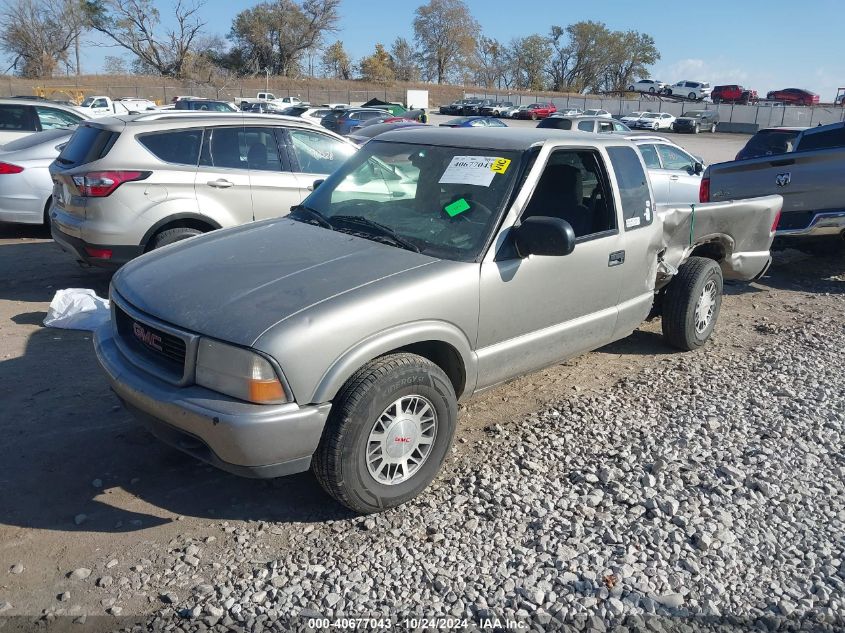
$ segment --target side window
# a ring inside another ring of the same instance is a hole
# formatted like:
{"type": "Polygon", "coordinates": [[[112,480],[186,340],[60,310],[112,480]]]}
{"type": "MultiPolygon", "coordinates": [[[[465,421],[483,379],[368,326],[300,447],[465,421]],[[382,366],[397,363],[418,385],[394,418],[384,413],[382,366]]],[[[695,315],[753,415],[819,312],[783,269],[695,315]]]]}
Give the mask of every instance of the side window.
{"type": "Polygon", "coordinates": [[[590,132],[594,132],[594,122],[590,120],[580,121],[578,124],[578,129],[582,131],[590,132]]]}
{"type": "Polygon", "coordinates": [[[0,107],[0,130],[27,131],[35,131],[34,123],[31,119],[31,107],[11,104],[2,104],[0,107]]]}
{"type": "Polygon", "coordinates": [[[614,131],[619,132],[626,132],[629,130],[624,125],[618,122],[613,122],[613,127],[614,131]]]}
{"type": "Polygon", "coordinates": [[[45,130],[68,126],[77,124],[82,118],[61,110],[40,106],[36,106],[36,111],[42,130],[45,130]]]}
{"type": "Polygon", "coordinates": [[[97,108],[103,108],[108,106],[107,101],[104,99],[97,99],[94,103],[92,107],[97,108]]]}
{"type": "Polygon", "coordinates": [[[247,127],[243,131],[243,139],[242,146],[245,150],[245,154],[248,168],[252,170],[280,172],[282,165],[273,128],[247,127]]]}
{"type": "Polygon", "coordinates": [[[605,122],[603,121],[599,123],[599,132],[604,133],[608,133],[613,131],[613,126],[612,122],[605,122]]]}
{"type": "Polygon", "coordinates": [[[541,216],[558,217],[570,223],[577,238],[585,238],[616,230],[616,220],[604,170],[596,153],[590,151],[556,150],[551,154],[542,174],[522,217],[541,216]]]}
{"type": "Polygon", "coordinates": [[[640,145],[639,149],[643,157],[645,163],[648,169],[661,169],[662,167],[655,145],[649,144],[647,145],[640,145]]]}
{"type": "Polygon", "coordinates": [[[289,133],[291,150],[299,165],[299,171],[304,173],[323,174],[330,174],[346,160],[355,150],[341,141],[321,133],[297,129],[291,129],[289,133]]]}
{"type": "Polygon", "coordinates": [[[137,137],[139,143],[162,161],[176,164],[196,166],[203,135],[202,128],[189,130],[159,132],[142,135],[137,137]]]}
{"type": "Polygon", "coordinates": [[[663,144],[659,144],[656,146],[665,169],[674,170],[686,170],[692,172],[695,162],[693,158],[687,154],[671,146],[663,144]]]}
{"type": "Polygon", "coordinates": [[[243,127],[222,127],[207,130],[205,136],[200,157],[200,165],[219,168],[244,169],[248,168],[246,152],[246,148],[242,148],[243,132],[243,127]]]}
{"type": "Polygon", "coordinates": [[[625,230],[629,230],[650,225],[652,221],[651,199],[646,174],[636,152],[632,147],[608,147],[608,153],[615,173],[620,193],[625,230]]]}

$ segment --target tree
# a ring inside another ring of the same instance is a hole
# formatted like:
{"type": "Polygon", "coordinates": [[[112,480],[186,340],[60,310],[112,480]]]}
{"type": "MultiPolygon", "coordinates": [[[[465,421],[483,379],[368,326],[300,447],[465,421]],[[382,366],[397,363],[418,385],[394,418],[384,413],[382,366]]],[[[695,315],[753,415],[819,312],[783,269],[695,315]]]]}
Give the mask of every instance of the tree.
{"type": "Polygon", "coordinates": [[[397,37],[394,41],[391,50],[391,55],[393,62],[393,67],[397,81],[414,82],[419,80],[420,74],[420,68],[418,60],[418,54],[406,39],[402,37],[397,37]]]}
{"type": "Polygon", "coordinates": [[[231,53],[244,63],[243,71],[254,73],[262,72],[266,69],[275,75],[294,76],[300,72],[302,59],[308,51],[317,48],[326,34],[337,30],[339,0],[304,0],[299,4],[293,0],[276,0],[272,2],[263,2],[241,12],[235,17],[229,37],[235,44],[236,50],[231,53]]]}
{"type": "Polygon", "coordinates": [[[527,89],[539,91],[545,88],[545,67],[550,54],[550,45],[548,39],[536,34],[514,40],[511,45],[511,63],[515,69],[515,87],[522,89],[527,89]]]}
{"type": "Polygon", "coordinates": [[[122,57],[112,56],[106,56],[104,59],[103,69],[106,74],[121,75],[127,74],[127,66],[125,61],[122,57]]]}
{"type": "Polygon", "coordinates": [[[184,77],[186,60],[190,56],[195,39],[200,35],[205,23],[199,20],[198,14],[201,4],[187,4],[182,0],[176,0],[173,6],[175,27],[161,32],[160,27],[161,17],[152,0],[82,0],[90,27],[106,36],[119,46],[129,51],[136,56],[138,64],[163,76],[184,77]]]}
{"type": "Polygon", "coordinates": [[[647,66],[655,64],[660,58],[660,54],[657,49],[654,40],[650,35],[633,31],[615,33],[611,45],[604,83],[606,90],[626,90],[628,86],[633,84],[635,80],[649,77],[647,66]]]}
{"type": "Polygon", "coordinates": [[[389,83],[395,80],[395,74],[393,68],[393,60],[387,52],[382,44],[377,43],[375,47],[375,52],[371,55],[362,59],[360,63],[360,71],[363,80],[379,83],[389,83]]]}
{"type": "Polygon", "coordinates": [[[429,0],[428,3],[417,8],[413,24],[415,40],[419,46],[427,79],[443,83],[454,70],[468,66],[476,49],[476,41],[480,33],[479,23],[470,15],[467,5],[461,0],[429,0]]]}
{"type": "Polygon", "coordinates": [[[343,46],[343,42],[339,40],[324,50],[321,61],[324,73],[330,78],[347,80],[351,78],[352,72],[352,64],[349,56],[343,46]]]}
{"type": "Polygon", "coordinates": [[[507,87],[509,85],[507,67],[508,57],[506,47],[498,40],[485,37],[481,37],[478,42],[476,57],[476,82],[487,88],[501,88],[503,84],[507,87]]]}
{"type": "Polygon", "coordinates": [[[0,12],[0,48],[10,54],[13,59],[12,68],[25,77],[47,77],[52,75],[61,63],[78,68],[78,57],[74,66],[70,61],[69,51],[76,43],[83,29],[82,11],[74,0],[14,0],[0,12]]]}

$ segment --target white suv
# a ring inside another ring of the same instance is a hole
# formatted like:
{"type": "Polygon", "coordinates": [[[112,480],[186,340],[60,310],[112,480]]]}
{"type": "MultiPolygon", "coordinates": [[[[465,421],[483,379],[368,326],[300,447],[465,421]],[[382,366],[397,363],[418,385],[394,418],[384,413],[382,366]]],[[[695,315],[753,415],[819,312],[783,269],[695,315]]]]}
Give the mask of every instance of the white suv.
{"type": "Polygon", "coordinates": [[[285,215],[309,194],[315,181],[325,178],[358,149],[350,141],[298,118],[269,115],[233,113],[192,113],[184,112],[109,117],[81,124],[49,169],[54,185],[50,228],[55,241],[82,262],[112,269],[147,251],[212,230],[285,215]]]}
{"type": "Polygon", "coordinates": [[[665,88],[664,94],[685,97],[695,100],[702,100],[710,96],[711,92],[710,84],[706,82],[702,82],[683,80],[665,88]]]}
{"type": "Polygon", "coordinates": [[[646,79],[642,79],[627,87],[629,92],[639,92],[660,93],[665,89],[666,85],[664,82],[658,80],[646,79]]]}

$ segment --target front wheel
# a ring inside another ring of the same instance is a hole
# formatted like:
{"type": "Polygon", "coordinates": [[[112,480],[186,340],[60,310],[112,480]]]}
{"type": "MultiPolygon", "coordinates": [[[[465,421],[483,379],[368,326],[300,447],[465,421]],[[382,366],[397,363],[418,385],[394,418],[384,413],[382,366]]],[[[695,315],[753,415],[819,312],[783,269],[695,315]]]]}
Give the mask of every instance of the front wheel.
{"type": "Polygon", "coordinates": [[[649,93],[653,94],[655,93],[655,89],[654,87],[650,87],[649,89],[649,93]]]}
{"type": "Polygon", "coordinates": [[[356,512],[371,513],[397,506],[413,498],[429,485],[438,472],[450,449],[457,423],[457,402],[452,384],[441,368],[423,357],[408,353],[396,353],[377,358],[363,366],[347,381],[335,400],[321,440],[313,459],[312,469],[323,488],[338,502],[356,512]]]}
{"type": "Polygon", "coordinates": [[[663,305],[662,324],[663,335],[672,346],[685,351],[691,351],[702,347],[712,334],[720,311],[723,287],[723,276],[718,263],[711,259],[700,257],[691,257],[680,266],[677,274],[667,287],[663,305]]]}
{"type": "Polygon", "coordinates": [[[690,92],[688,95],[688,98],[692,100],[694,100],[696,99],[696,95],[694,92],[690,92]]]}

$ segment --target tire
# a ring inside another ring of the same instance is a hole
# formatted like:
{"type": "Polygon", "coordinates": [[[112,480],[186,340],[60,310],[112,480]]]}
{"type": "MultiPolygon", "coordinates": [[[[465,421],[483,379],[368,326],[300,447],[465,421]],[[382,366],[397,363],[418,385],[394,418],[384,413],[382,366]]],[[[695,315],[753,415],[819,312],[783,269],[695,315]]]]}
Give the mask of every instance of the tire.
{"type": "Polygon", "coordinates": [[[696,100],[696,95],[693,91],[688,94],[688,98],[692,100],[696,100]]]}
{"type": "Polygon", "coordinates": [[[48,229],[50,229],[51,223],[50,211],[52,206],[52,195],[47,200],[44,207],[43,214],[43,226],[48,229]]]}
{"type": "Polygon", "coordinates": [[[715,133],[716,132],[717,124],[716,122],[713,122],[711,126],[710,132],[713,133],[715,133]]]}
{"type": "Polygon", "coordinates": [[[704,345],[711,335],[719,315],[722,300],[723,276],[718,263],[711,259],[700,257],[691,257],[680,266],[677,274],[667,287],[663,303],[662,326],[663,335],[672,346],[685,351],[692,351],[704,345]]]}
{"type": "Polygon", "coordinates": [[[204,232],[198,229],[184,227],[179,227],[161,231],[154,236],[150,241],[147,250],[148,251],[154,250],[161,247],[196,236],[200,235],[204,232]]]}
{"type": "Polygon", "coordinates": [[[531,119],[532,121],[536,121],[537,120],[537,116],[536,113],[532,113],[531,115],[531,119]]]}
{"type": "Polygon", "coordinates": [[[650,87],[649,89],[649,93],[653,94],[655,93],[655,89],[654,87],[650,87]]]}
{"type": "Polygon", "coordinates": [[[693,129],[694,134],[699,134],[700,132],[700,125],[696,124],[694,127],[694,131],[693,129]]]}
{"type": "Polygon", "coordinates": [[[396,353],[377,358],[363,366],[348,380],[335,399],[322,438],[312,460],[312,469],[321,486],[339,503],[356,512],[364,514],[382,511],[402,504],[419,494],[434,479],[450,450],[457,423],[457,401],[452,384],[440,367],[420,356],[409,353],[396,353]],[[404,455],[406,469],[395,468],[387,461],[368,460],[368,455],[378,454],[390,458],[391,442],[411,440],[417,447],[409,446],[404,455]],[[413,415],[407,418],[406,426],[396,428],[397,402],[403,407],[421,406],[434,414],[433,432],[424,419],[415,421],[413,415]],[[426,437],[426,433],[433,433],[428,452],[422,455],[423,444],[414,441],[426,437]],[[370,438],[380,424],[383,428],[381,447],[370,438]],[[415,456],[422,461],[409,465],[407,459],[415,456]]]}
{"type": "Polygon", "coordinates": [[[634,86],[632,85],[628,87],[628,91],[631,92],[636,92],[636,90],[634,86]]]}

